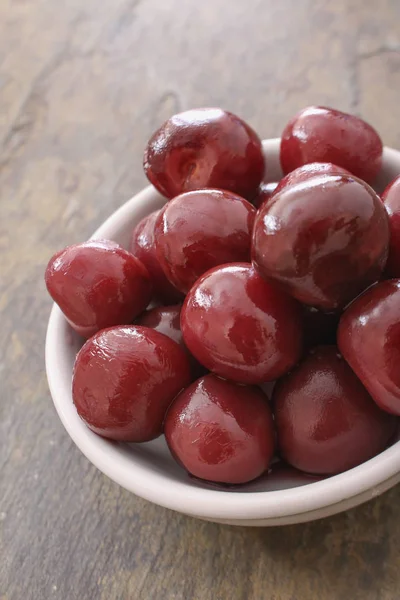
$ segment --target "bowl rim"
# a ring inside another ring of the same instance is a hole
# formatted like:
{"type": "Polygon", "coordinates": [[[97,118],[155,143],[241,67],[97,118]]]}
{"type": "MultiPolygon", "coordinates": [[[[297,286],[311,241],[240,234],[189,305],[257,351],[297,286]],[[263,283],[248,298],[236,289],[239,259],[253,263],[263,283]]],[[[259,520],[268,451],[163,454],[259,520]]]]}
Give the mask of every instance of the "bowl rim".
{"type": "MultiPolygon", "coordinates": [[[[191,486],[179,481],[172,481],[166,473],[149,471],[146,467],[132,461],[132,455],[124,445],[108,441],[98,436],[86,427],[79,417],[72,403],[70,386],[60,384],[59,374],[61,367],[60,349],[66,322],[60,309],[54,304],[51,311],[46,335],[45,352],[46,373],[51,394],[57,412],[67,432],[81,451],[99,470],[126,489],[151,502],[176,511],[206,519],[237,520],[276,519],[320,511],[347,501],[351,498],[368,495],[365,499],[376,496],[388,487],[383,484],[400,473],[400,440],[368,461],[341,474],[294,488],[280,490],[251,492],[223,491],[191,486]]],[[[112,237],[120,230],[120,224],[131,214],[134,207],[143,206],[155,195],[153,186],[147,186],[110,215],[90,238],[112,237]]],[[[280,138],[273,138],[263,142],[264,151],[276,153],[279,149],[280,138]]],[[[384,158],[398,162],[400,172],[400,151],[384,147],[384,158]]],[[[330,514],[339,510],[330,510],[330,514]]]]}

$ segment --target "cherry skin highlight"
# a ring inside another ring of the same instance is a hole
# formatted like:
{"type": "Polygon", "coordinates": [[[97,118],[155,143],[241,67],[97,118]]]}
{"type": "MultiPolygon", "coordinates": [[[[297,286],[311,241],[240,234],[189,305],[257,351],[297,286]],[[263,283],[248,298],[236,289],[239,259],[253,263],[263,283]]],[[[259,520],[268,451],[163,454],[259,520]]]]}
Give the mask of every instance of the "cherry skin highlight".
{"type": "Polygon", "coordinates": [[[351,173],[345,169],[331,163],[324,163],[316,162],[301,166],[290,172],[281,179],[275,191],[277,192],[285,187],[306,181],[313,177],[325,175],[343,175],[341,174],[351,175],[351,173]]]}
{"type": "Polygon", "coordinates": [[[168,337],[150,328],[130,325],[114,327],[100,331],[86,342],[77,355],[73,372],[72,397],[78,413],[90,429],[106,438],[129,442],[144,442],[158,437],[162,432],[165,414],[174,397],[191,382],[189,362],[186,354],[180,346],[168,337]]]}
{"type": "Polygon", "coordinates": [[[243,120],[229,112],[216,108],[200,108],[177,114],[166,121],[154,134],[147,145],[144,155],[144,170],[151,183],[167,198],[172,198],[182,193],[205,188],[215,188],[228,190],[248,199],[253,198],[264,175],[265,167],[261,142],[256,133],[243,120]]]}
{"type": "Polygon", "coordinates": [[[194,382],[175,399],[167,413],[164,430],[167,442],[173,456],[189,473],[199,478],[215,482],[231,484],[245,483],[254,479],[267,470],[273,456],[275,441],[272,415],[267,396],[256,386],[244,386],[220,379],[214,375],[207,375],[194,382]]]}

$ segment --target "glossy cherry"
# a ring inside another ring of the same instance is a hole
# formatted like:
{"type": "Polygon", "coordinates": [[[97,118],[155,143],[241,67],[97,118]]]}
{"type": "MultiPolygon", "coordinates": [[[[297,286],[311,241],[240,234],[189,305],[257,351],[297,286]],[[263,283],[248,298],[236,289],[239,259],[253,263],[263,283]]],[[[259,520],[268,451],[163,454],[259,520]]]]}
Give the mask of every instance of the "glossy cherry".
{"type": "Polygon", "coordinates": [[[256,386],[244,386],[223,380],[213,375],[208,375],[198,380],[185,390],[175,399],[167,413],[164,429],[167,443],[174,457],[190,474],[209,481],[232,484],[244,483],[253,480],[267,470],[273,455],[275,440],[272,416],[267,397],[256,386]]]}
{"type": "Polygon", "coordinates": [[[261,183],[258,190],[256,197],[252,199],[252,203],[256,208],[260,208],[260,207],[265,201],[269,200],[274,193],[278,186],[278,182],[270,182],[266,183],[261,183]]]}
{"type": "Polygon", "coordinates": [[[386,272],[392,277],[400,277],[400,175],[387,186],[382,195],[382,200],[384,203],[389,219],[390,236],[389,253],[388,260],[386,266],[386,272]]]}
{"type": "Polygon", "coordinates": [[[285,290],[302,302],[327,311],[334,311],[344,306],[367,287],[379,279],[387,259],[389,236],[388,219],[382,203],[373,189],[359,179],[345,175],[324,175],[311,178],[303,182],[284,187],[281,191],[274,194],[272,204],[261,208],[257,214],[254,226],[252,250],[253,261],[261,274],[280,283],[285,290]]]}
{"type": "Polygon", "coordinates": [[[114,440],[132,442],[144,442],[158,437],[162,432],[162,426],[166,411],[174,397],[191,382],[190,369],[187,356],[181,347],[167,336],[146,327],[134,326],[119,326],[101,331],[87,341],[77,355],[73,375],[72,391],[73,401],[80,416],[92,430],[103,436],[114,440]]]}
{"type": "Polygon", "coordinates": [[[315,163],[306,164],[290,172],[281,179],[278,184],[275,191],[277,192],[287,186],[303,182],[315,176],[330,175],[340,175],[345,174],[350,175],[351,173],[345,169],[331,163],[313,162],[315,163]]]}
{"type": "Polygon", "coordinates": [[[181,315],[181,325],[185,343],[193,355],[208,369],[225,378],[244,383],[259,383],[276,379],[294,365],[299,358],[302,350],[302,319],[301,308],[296,301],[291,298],[274,285],[266,281],[248,263],[236,263],[211,269],[196,282],[185,299],[181,315]]]}
{"type": "Polygon", "coordinates": [[[368,182],[372,182],[380,170],[382,162],[382,142],[378,134],[373,127],[358,117],[340,111],[324,107],[312,106],[302,110],[293,117],[286,126],[282,134],[280,152],[280,161],[284,173],[288,173],[299,167],[308,163],[321,162],[328,162],[343,167],[358,177],[368,182]]]}
{"type": "Polygon", "coordinates": [[[250,253],[251,237],[256,210],[250,203],[233,193],[220,190],[207,189],[183,194],[168,202],[161,211],[156,221],[155,232],[157,256],[165,274],[175,287],[185,293],[189,291],[194,282],[204,273],[212,267],[231,262],[250,262],[250,253]]]}
{"type": "Polygon", "coordinates": [[[341,318],[338,330],[338,344],[341,352],[353,370],[363,383],[377,404],[383,409],[400,416],[400,279],[381,282],[372,287],[354,301],[346,310],[341,318]]]}
{"type": "Polygon", "coordinates": [[[184,349],[188,356],[191,367],[192,376],[193,380],[205,374],[206,370],[190,353],[183,341],[183,337],[180,325],[180,318],[182,305],[176,305],[155,307],[145,311],[136,319],[135,324],[151,328],[167,336],[176,342],[184,349]]]}
{"type": "Polygon", "coordinates": [[[321,346],[302,361],[300,365],[276,384],[273,394],[273,403],[275,411],[275,420],[281,454],[285,460],[295,467],[308,473],[333,475],[349,469],[371,458],[384,449],[395,431],[396,419],[379,409],[359,380],[338,352],[336,346],[321,346]]]}
{"type": "Polygon", "coordinates": [[[204,188],[216,188],[228,190],[250,199],[255,196],[258,187],[264,175],[265,166],[261,142],[257,135],[243,120],[229,112],[216,108],[204,108],[191,110],[175,115],[166,121],[154,134],[147,145],[144,155],[144,170],[151,183],[167,198],[172,198],[182,193],[204,188]]]}
{"type": "Polygon", "coordinates": [[[142,311],[146,308],[152,298],[152,286],[149,273],[141,261],[114,242],[107,240],[91,240],[87,242],[68,247],[54,255],[48,264],[45,275],[47,288],[52,298],[59,306],[72,327],[82,336],[89,337],[99,330],[114,325],[129,323],[142,311]]]}
{"type": "Polygon", "coordinates": [[[154,288],[155,295],[163,302],[168,304],[178,302],[183,300],[183,294],[174,287],[166,277],[157,257],[156,250],[154,232],[155,222],[160,211],[156,211],[143,218],[134,229],[132,234],[130,250],[146,267],[150,275],[154,288]]]}

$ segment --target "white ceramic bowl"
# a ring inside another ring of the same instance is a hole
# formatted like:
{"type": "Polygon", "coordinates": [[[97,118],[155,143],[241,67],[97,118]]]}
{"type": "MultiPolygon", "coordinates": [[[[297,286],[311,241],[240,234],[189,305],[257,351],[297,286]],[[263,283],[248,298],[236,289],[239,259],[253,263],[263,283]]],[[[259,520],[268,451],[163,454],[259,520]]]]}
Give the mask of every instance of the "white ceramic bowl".
{"type": "MultiPolygon", "coordinates": [[[[133,493],[159,505],[190,515],[212,521],[239,525],[260,526],[278,525],[303,522],[331,515],[358,505],[382,493],[400,481],[400,441],[369,461],[342,474],[319,481],[311,481],[305,476],[293,478],[287,475],[264,477],[234,491],[226,491],[190,478],[171,458],[163,438],[144,444],[122,444],[108,441],[91,432],[80,419],[73,405],[71,394],[71,376],[75,356],[81,342],[66,322],[58,307],[54,306],[49,320],[46,343],[46,365],[48,381],[56,409],[68,433],[87,458],[106,475],[133,493]]],[[[163,206],[165,199],[151,185],[130,200],[108,218],[92,237],[112,239],[128,248],[132,228],[147,214],[163,206]]],[[[385,147],[383,169],[376,186],[378,191],[400,172],[400,152],[385,147]]],[[[281,174],[279,163],[279,139],[264,141],[264,149],[267,160],[268,181],[277,180],[281,174]]]]}

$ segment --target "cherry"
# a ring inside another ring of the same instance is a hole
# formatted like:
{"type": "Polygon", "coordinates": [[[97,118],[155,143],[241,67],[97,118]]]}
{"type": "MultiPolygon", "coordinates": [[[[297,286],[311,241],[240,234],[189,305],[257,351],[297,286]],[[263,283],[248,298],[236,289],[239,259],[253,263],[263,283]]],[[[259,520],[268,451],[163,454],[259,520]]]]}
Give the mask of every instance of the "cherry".
{"type": "Polygon", "coordinates": [[[158,437],[162,432],[162,426],[165,414],[171,402],[178,393],[190,383],[190,370],[187,357],[182,348],[168,337],[150,328],[130,325],[113,327],[99,332],[85,343],[76,358],[73,375],[72,391],[73,401],[80,416],[93,431],[107,438],[115,440],[131,442],[144,442],[158,437]]]}
{"type": "Polygon", "coordinates": [[[379,406],[389,412],[400,416],[400,279],[379,282],[356,299],[346,310],[341,318],[338,330],[338,345],[344,357],[379,406]]]}
{"type": "Polygon", "coordinates": [[[148,271],[141,261],[114,242],[107,240],[93,240],[68,247],[54,255],[49,262],[45,274],[47,288],[53,300],[57,303],[74,330],[84,337],[89,337],[99,330],[114,325],[129,323],[149,304],[152,294],[152,286],[148,271]]]}
{"type": "Polygon", "coordinates": [[[265,201],[269,200],[274,193],[278,186],[278,182],[270,182],[266,183],[261,183],[258,190],[256,197],[252,199],[252,203],[256,208],[260,208],[260,207],[265,201]]]}
{"type": "Polygon", "coordinates": [[[185,342],[192,354],[206,367],[220,376],[240,382],[254,384],[273,380],[280,376],[296,363],[302,351],[302,318],[300,305],[274,285],[262,279],[249,263],[234,263],[211,269],[196,282],[186,297],[181,314],[181,326],[185,342]]]}
{"type": "Polygon", "coordinates": [[[400,175],[387,186],[382,195],[382,201],[383,201],[389,218],[390,238],[388,260],[386,266],[386,270],[389,275],[393,277],[400,277],[400,175]]]}
{"type": "Polygon", "coordinates": [[[191,110],[175,115],[166,121],[154,134],[147,145],[144,155],[144,170],[151,183],[167,198],[172,198],[184,192],[207,188],[218,188],[231,191],[249,199],[255,196],[258,187],[264,175],[265,166],[261,142],[257,135],[243,120],[229,112],[216,108],[204,108],[191,110]]]}
{"type": "Polygon", "coordinates": [[[282,134],[280,153],[281,165],[284,173],[288,173],[299,167],[308,163],[319,162],[329,162],[344,168],[367,182],[372,182],[382,167],[382,141],[374,128],[358,117],[340,111],[324,107],[312,106],[302,110],[293,117],[286,126],[282,134]]]}
{"type": "Polygon", "coordinates": [[[207,375],[194,382],[175,399],[168,411],[165,422],[165,432],[166,440],[173,456],[190,474],[209,481],[233,484],[243,483],[253,480],[267,470],[273,455],[275,440],[272,416],[267,397],[256,386],[244,386],[223,380],[213,375],[207,375]]]}
{"type": "Polygon", "coordinates": [[[273,195],[273,203],[263,207],[258,211],[254,225],[252,249],[253,262],[263,276],[279,282],[284,289],[302,302],[327,311],[334,311],[344,306],[367,287],[379,279],[387,258],[389,236],[388,219],[382,203],[376,193],[363,181],[348,175],[322,175],[284,188],[273,195]]]}
{"type": "Polygon", "coordinates": [[[351,468],[367,460],[384,450],[395,430],[396,420],[378,408],[361,383],[334,346],[321,346],[303,360],[298,367],[276,384],[273,394],[273,403],[280,450],[284,459],[296,468],[312,474],[336,474],[351,468]]]}
{"type": "Polygon", "coordinates": [[[157,257],[166,275],[176,288],[187,293],[198,277],[214,266],[231,262],[250,261],[250,248],[252,231],[256,210],[249,202],[230,192],[219,190],[206,189],[182,194],[166,204],[157,218],[155,230],[157,257]]]}
{"type": "Polygon", "coordinates": [[[191,367],[192,376],[193,380],[205,374],[206,370],[190,353],[184,343],[182,332],[180,326],[180,318],[182,305],[174,305],[170,306],[162,306],[153,308],[145,311],[136,319],[135,324],[151,328],[167,336],[176,342],[184,349],[188,356],[191,367]]]}
{"type": "Polygon", "coordinates": [[[295,169],[283,177],[278,184],[275,191],[277,192],[287,186],[306,181],[312,177],[326,175],[340,175],[344,174],[351,175],[351,173],[345,169],[331,163],[313,162],[315,163],[306,164],[295,169]]]}
{"type": "Polygon", "coordinates": [[[154,288],[155,294],[162,302],[168,303],[175,303],[182,300],[183,296],[167,279],[157,257],[156,250],[154,232],[155,222],[160,211],[156,211],[143,218],[134,229],[132,234],[130,250],[146,267],[151,277],[154,288]]]}

